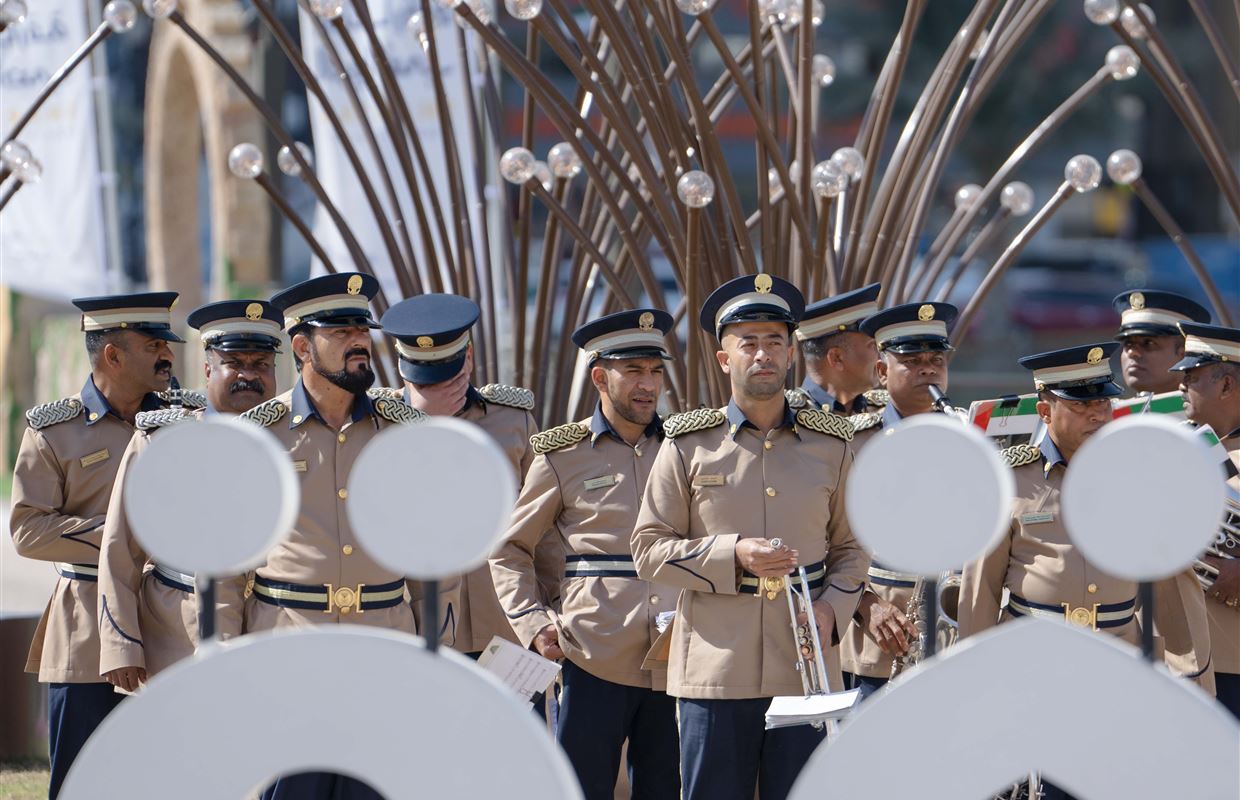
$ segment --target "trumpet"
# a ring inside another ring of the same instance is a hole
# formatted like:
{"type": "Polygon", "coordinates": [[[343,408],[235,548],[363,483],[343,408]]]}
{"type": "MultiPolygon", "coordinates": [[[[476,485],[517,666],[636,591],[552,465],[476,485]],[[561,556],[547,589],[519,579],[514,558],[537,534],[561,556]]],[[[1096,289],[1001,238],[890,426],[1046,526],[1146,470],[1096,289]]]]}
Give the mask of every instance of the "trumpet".
{"type": "MultiPolygon", "coordinates": [[[[794,589],[792,577],[784,581],[785,594],[798,658],[796,666],[806,696],[830,693],[820,635],[813,612],[809,585],[805,568],[798,567],[796,578],[800,588],[794,589]],[[797,617],[802,610],[807,617],[806,624],[798,624],[797,617]]],[[[773,548],[782,547],[782,539],[775,538],[770,541],[773,548]]]]}

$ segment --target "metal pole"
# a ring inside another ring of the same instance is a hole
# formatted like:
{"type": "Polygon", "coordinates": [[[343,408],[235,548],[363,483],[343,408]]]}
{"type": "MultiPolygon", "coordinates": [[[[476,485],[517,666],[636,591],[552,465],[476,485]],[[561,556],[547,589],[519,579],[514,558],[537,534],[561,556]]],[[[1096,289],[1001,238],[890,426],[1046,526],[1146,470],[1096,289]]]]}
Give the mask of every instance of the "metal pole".
{"type": "Polygon", "coordinates": [[[1143,657],[1152,663],[1154,659],[1154,590],[1152,582],[1143,581],[1138,584],[1138,601],[1143,610],[1143,617],[1141,627],[1141,649],[1143,657]]]}
{"type": "MultiPolygon", "coordinates": [[[[108,93],[108,73],[105,47],[95,47],[90,54],[91,79],[96,119],[100,190],[103,205],[104,243],[106,250],[106,283],[109,291],[121,291],[123,282],[123,267],[117,192],[118,178],[116,164],[113,123],[108,93]]],[[[98,29],[102,21],[101,4],[87,2],[88,24],[98,29]]]]}
{"type": "Polygon", "coordinates": [[[421,582],[423,587],[424,599],[423,603],[425,611],[423,621],[424,630],[420,632],[424,638],[427,651],[433,653],[437,652],[439,645],[439,615],[438,580],[426,580],[421,582]]]}
{"type": "Polygon", "coordinates": [[[926,577],[924,581],[925,592],[923,602],[923,615],[925,622],[925,627],[921,634],[922,638],[922,659],[929,659],[935,655],[937,646],[938,594],[937,586],[938,582],[937,576],[933,577],[926,577]]]}
{"type": "Polygon", "coordinates": [[[216,615],[215,602],[216,592],[215,579],[198,573],[195,578],[195,595],[197,602],[198,629],[200,645],[216,638],[216,615]]]}

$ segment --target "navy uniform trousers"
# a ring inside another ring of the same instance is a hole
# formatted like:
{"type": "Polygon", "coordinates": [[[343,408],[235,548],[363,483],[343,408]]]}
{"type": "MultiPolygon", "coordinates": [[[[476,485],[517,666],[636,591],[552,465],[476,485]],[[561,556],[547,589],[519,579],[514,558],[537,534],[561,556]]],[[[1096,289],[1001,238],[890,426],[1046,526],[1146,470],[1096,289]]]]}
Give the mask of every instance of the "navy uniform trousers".
{"type": "Polygon", "coordinates": [[[124,699],[124,695],[117,693],[110,683],[51,683],[48,687],[48,711],[50,768],[49,799],[55,800],[66,776],[75,759],[89,737],[108,714],[124,699]]]}
{"type": "Polygon", "coordinates": [[[556,738],[572,764],[586,800],[613,800],[623,744],[628,740],[628,772],[632,800],[677,800],[680,796],[679,764],[674,699],[662,692],[614,683],[596,677],[567,659],[563,662],[561,703],[556,738]]]}
{"type": "Polygon", "coordinates": [[[859,689],[858,702],[863,701],[890,681],[886,678],[878,678],[855,674],[847,672],[842,673],[845,690],[859,689]]]}
{"type": "Polygon", "coordinates": [[[753,800],[756,787],[761,800],[782,800],[787,797],[798,775],[815,749],[825,739],[825,731],[806,725],[765,731],[765,714],[771,702],[770,698],[731,700],[683,699],[679,699],[679,724],[683,795],[684,800],[753,800]]]}

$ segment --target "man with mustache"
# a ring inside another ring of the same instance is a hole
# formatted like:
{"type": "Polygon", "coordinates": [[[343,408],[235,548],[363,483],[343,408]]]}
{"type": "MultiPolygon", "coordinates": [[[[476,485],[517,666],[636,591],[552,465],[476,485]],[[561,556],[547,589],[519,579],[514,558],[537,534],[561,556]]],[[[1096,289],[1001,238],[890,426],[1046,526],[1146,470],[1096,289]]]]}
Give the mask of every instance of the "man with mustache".
{"type": "MultiPolygon", "coordinates": [[[[520,486],[534,457],[529,438],[538,432],[532,413],[535,398],[530,390],[494,383],[476,389],[471,382],[474,358],[471,331],[480,316],[479,307],[469,298],[452,294],[432,293],[409,298],[393,305],[380,320],[385,333],[395,339],[403,388],[399,396],[412,407],[431,416],[451,416],[479,425],[505,453],[520,486]]],[[[476,659],[496,634],[515,643],[517,639],[500,605],[488,566],[484,565],[461,579],[459,600],[446,610],[447,627],[443,638],[451,647],[476,659]]],[[[562,552],[553,537],[546,537],[537,551],[542,598],[551,603],[558,597],[558,577],[562,569],[562,552]]]]}
{"type": "MultiPolygon", "coordinates": [[[[1185,339],[1185,357],[1171,368],[1179,374],[1187,418],[1196,425],[1210,425],[1227,451],[1229,458],[1227,483],[1234,498],[1240,498],[1240,329],[1184,322],[1179,327],[1185,339]]],[[[1218,700],[1240,720],[1240,547],[1228,541],[1218,548],[1232,557],[1224,559],[1208,555],[1203,559],[1219,572],[1206,595],[1218,700]]],[[[1230,507],[1230,523],[1234,530],[1240,530],[1240,507],[1230,507]]],[[[1230,538],[1240,539],[1240,532],[1230,538]]]]}
{"type": "Polygon", "coordinates": [[[131,439],[137,413],[166,407],[169,402],[158,394],[169,388],[173,356],[168,343],[183,342],[171,329],[170,312],[178,297],[174,291],[84,298],[72,301],[80,311],[91,373],[79,394],[31,409],[14,470],[10,528],[17,554],[53,563],[60,577],[35,633],[26,668],[48,684],[50,777],[49,796],[55,799],[68,769],[88,737],[121,698],[99,675],[99,614],[97,583],[100,543],[111,491],[122,454],[131,439]]]}
{"type": "MultiPolygon", "coordinates": [[[[241,300],[212,303],[191,312],[187,324],[199,331],[204,350],[207,402],[204,409],[189,410],[182,406],[137,414],[137,431],[121,459],[104,528],[100,559],[101,647],[99,672],[108,682],[125,691],[134,691],[152,675],[193,653],[198,643],[197,610],[194,576],[152,561],[132,534],[127,513],[127,476],[129,467],[161,427],[208,416],[241,414],[276,394],[275,359],[279,349],[283,317],[274,306],[267,302],[241,300]]],[[[217,608],[217,635],[223,640],[241,633],[241,606],[234,605],[217,608]]]]}
{"type": "MultiPolygon", "coordinates": [[[[948,385],[948,367],[953,348],[950,342],[949,327],[957,316],[957,308],[947,303],[913,303],[893,307],[869,316],[859,324],[859,333],[873,337],[881,354],[878,367],[891,399],[882,411],[862,414],[851,418],[856,432],[852,446],[857,453],[875,436],[898,425],[904,417],[936,412],[928,386],[933,386],[946,393],[948,385]]],[[[918,632],[904,613],[908,607],[918,576],[897,572],[873,561],[869,568],[867,589],[859,603],[857,616],[841,646],[841,660],[847,686],[860,689],[863,700],[887,682],[892,674],[893,659],[905,655],[918,632]]]]}
{"type": "MultiPolygon", "coordinates": [[[[959,604],[959,634],[964,638],[1011,619],[1028,616],[1041,617],[1116,636],[1135,646],[1140,642],[1140,625],[1149,623],[1150,610],[1136,607],[1137,583],[1107,575],[1090,564],[1072,542],[1061,515],[1061,490],[1072,459],[1085,442],[1112,418],[1112,400],[1123,392],[1114,382],[1109,359],[1121,345],[1108,343],[1068,348],[1018,359],[1021,366],[1032,371],[1038,398],[1037,410],[1048,431],[1039,445],[1019,445],[1005,449],[1001,457],[1012,467],[1016,485],[1009,530],[993,550],[964,567],[959,604]],[[1005,588],[1009,594],[1005,606],[1002,602],[1005,588]]],[[[1189,571],[1162,582],[1155,621],[1169,654],[1176,654],[1175,664],[1193,670],[1180,673],[1213,692],[1208,626],[1201,591],[1189,571]],[[1188,585],[1195,591],[1186,593],[1178,587],[1188,585]]],[[[1046,800],[1063,800],[1069,796],[1056,787],[1044,783],[1046,800]]]]}
{"type": "MultiPolygon", "coordinates": [[[[292,389],[240,415],[266,428],[287,452],[300,482],[300,508],[293,528],[256,571],[252,594],[245,600],[244,632],[344,623],[380,627],[413,634],[418,632],[404,577],[373,560],[358,543],[345,508],[350,471],[365,446],[389,425],[416,422],[424,417],[398,399],[367,394],[373,382],[371,331],[379,327],[370,314],[369,303],[380,288],[375,277],[356,273],[340,273],[309,279],[273,296],[270,301],[282,314],[299,377],[292,389]]],[[[361,781],[330,773],[303,773],[281,777],[261,795],[264,799],[379,798],[361,781]]],[[[234,581],[219,589],[219,602],[234,605],[240,601],[234,581]]],[[[425,621],[426,635],[435,635],[439,629],[433,621],[425,621]]],[[[325,691],[338,676],[326,676],[325,691]]],[[[246,724],[264,725],[260,718],[246,724]]]]}
{"type": "Polygon", "coordinates": [[[657,408],[664,381],[664,338],[673,326],[672,317],[662,310],[637,309],[604,316],[574,331],[573,342],[587,354],[590,380],[600,396],[592,418],[555,427],[532,438],[535,456],[515,508],[506,540],[489,561],[501,604],[520,642],[550,659],[565,659],[557,739],[573,766],[587,800],[612,800],[623,748],[627,739],[629,780],[633,798],[677,800],[680,789],[674,701],[665,694],[666,672],[644,669],[643,660],[657,637],[657,616],[675,608],[675,593],[638,579],[628,544],[646,481],[664,435],[657,408]],[[538,553],[546,538],[554,538],[566,554],[561,609],[552,608],[540,586],[538,553]]]}
{"type": "Polygon", "coordinates": [[[1209,311],[1189,298],[1168,291],[1144,290],[1124,292],[1114,298],[1113,307],[1121,317],[1120,331],[1115,336],[1122,346],[1120,359],[1124,381],[1133,392],[1159,394],[1178,390],[1179,382],[1177,374],[1169,370],[1184,356],[1184,341],[1177,326],[1183,322],[1210,323],[1211,317],[1209,311]]]}
{"type": "Polygon", "coordinates": [[[719,339],[718,366],[730,380],[732,398],[724,409],[694,409],[665,421],[665,439],[651,471],[630,543],[638,577],[681,590],[670,638],[667,692],[678,700],[682,788],[684,800],[752,800],[756,792],[765,800],[783,799],[825,732],[806,725],[765,731],[764,718],[772,697],[804,694],[793,627],[818,625],[826,655],[837,645],[856,609],[870,559],[854,539],[844,510],[844,484],[853,461],[849,420],[817,409],[791,410],[783,392],[793,354],[792,335],[805,305],[793,284],[765,273],[730,280],[710,295],[700,312],[700,326],[719,339]],[[806,570],[813,611],[791,620],[784,590],[799,566],[806,570]]]}
{"type": "Polygon", "coordinates": [[[788,393],[789,402],[795,408],[811,407],[846,416],[880,410],[887,402],[887,392],[874,388],[878,385],[877,366],[879,355],[873,336],[860,331],[859,326],[862,320],[878,311],[877,299],[882,284],[876,283],[808,305],[796,333],[806,368],[806,377],[800,387],[788,393]]]}

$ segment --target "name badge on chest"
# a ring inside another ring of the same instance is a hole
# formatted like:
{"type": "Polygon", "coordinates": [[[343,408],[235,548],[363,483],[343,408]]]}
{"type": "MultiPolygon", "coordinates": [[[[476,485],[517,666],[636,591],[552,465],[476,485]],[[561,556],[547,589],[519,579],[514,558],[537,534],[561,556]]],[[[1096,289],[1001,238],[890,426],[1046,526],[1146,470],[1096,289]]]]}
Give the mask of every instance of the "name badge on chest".
{"type": "Polygon", "coordinates": [[[100,450],[82,457],[79,459],[81,467],[86,468],[98,463],[108,460],[110,457],[110,451],[106,448],[100,450]]]}
{"type": "Polygon", "coordinates": [[[700,474],[693,477],[692,485],[696,487],[723,486],[725,483],[725,477],[721,474],[700,474]]]}
{"type": "Polygon", "coordinates": [[[294,471],[300,473],[306,472],[308,468],[307,460],[295,460],[292,462],[294,471]]]}
{"type": "Polygon", "coordinates": [[[1029,525],[1038,524],[1049,523],[1054,520],[1054,513],[1050,512],[1033,512],[1022,514],[1019,519],[1021,524],[1029,525]]]}
{"type": "Polygon", "coordinates": [[[589,490],[611,486],[616,483],[616,479],[614,475],[606,475],[590,479],[584,480],[584,489],[589,490]]]}

